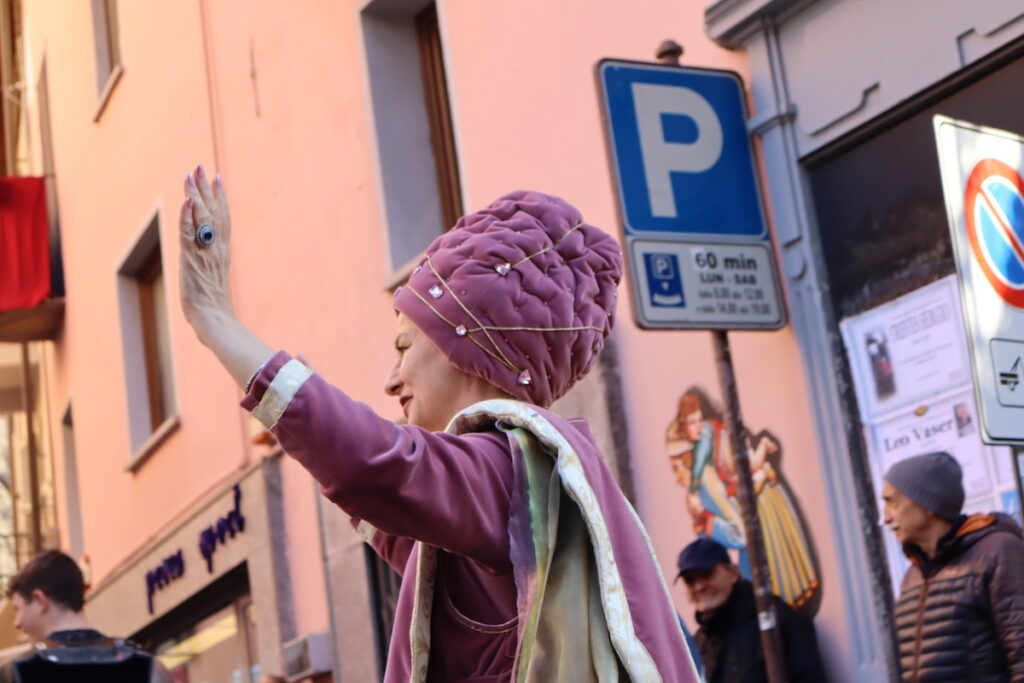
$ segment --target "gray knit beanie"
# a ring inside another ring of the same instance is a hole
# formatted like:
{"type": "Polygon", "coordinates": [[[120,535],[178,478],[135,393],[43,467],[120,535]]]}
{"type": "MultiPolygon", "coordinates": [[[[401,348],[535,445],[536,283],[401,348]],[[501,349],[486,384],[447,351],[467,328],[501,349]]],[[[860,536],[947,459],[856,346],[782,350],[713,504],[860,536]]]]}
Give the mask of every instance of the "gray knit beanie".
{"type": "Polygon", "coordinates": [[[960,515],[965,497],[962,481],[962,469],[956,459],[947,452],[933,452],[904,459],[891,466],[884,476],[885,480],[901,493],[919,505],[951,523],[960,515]]]}

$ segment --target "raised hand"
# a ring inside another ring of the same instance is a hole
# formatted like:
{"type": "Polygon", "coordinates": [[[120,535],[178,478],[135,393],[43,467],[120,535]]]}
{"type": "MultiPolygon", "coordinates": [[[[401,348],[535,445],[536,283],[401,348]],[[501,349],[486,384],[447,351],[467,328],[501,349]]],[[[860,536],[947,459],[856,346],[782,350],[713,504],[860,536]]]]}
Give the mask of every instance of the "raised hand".
{"type": "Polygon", "coordinates": [[[199,165],[185,180],[185,199],[181,207],[179,236],[180,240],[180,299],[185,316],[202,341],[207,335],[210,326],[234,317],[229,287],[231,221],[226,194],[219,175],[210,183],[203,166],[199,165]]]}
{"type": "Polygon", "coordinates": [[[229,291],[231,221],[226,194],[219,174],[211,184],[201,164],[187,176],[185,183],[185,199],[181,208],[179,236],[180,249],[179,264],[180,298],[185,317],[193,328],[200,342],[210,348],[238,385],[243,388],[251,374],[273,354],[273,349],[258,338],[237,319],[229,291]]]}

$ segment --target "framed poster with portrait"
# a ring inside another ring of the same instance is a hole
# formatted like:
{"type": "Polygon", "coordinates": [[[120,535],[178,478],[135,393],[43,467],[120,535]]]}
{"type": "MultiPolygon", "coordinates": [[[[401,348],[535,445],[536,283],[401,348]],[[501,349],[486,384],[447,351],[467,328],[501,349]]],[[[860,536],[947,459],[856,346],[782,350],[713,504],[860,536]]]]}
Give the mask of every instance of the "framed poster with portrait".
{"type": "Polygon", "coordinates": [[[862,420],[872,422],[886,414],[917,403],[930,396],[962,386],[971,381],[969,359],[955,278],[951,275],[888,303],[842,321],[840,328],[855,381],[857,397],[862,420]]]}

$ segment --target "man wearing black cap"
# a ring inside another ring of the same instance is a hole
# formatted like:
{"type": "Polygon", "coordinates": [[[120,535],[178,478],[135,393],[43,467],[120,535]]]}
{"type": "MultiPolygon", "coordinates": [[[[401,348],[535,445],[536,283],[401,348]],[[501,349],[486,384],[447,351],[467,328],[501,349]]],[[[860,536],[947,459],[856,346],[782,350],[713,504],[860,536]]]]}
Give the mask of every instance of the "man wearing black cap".
{"type": "MultiPolygon", "coordinates": [[[[711,538],[700,538],[684,548],[678,559],[679,575],[686,585],[700,627],[695,637],[708,683],[759,683],[768,681],[761,644],[758,617],[752,585],[740,576],[739,569],[731,560],[724,546],[711,538]]],[[[776,614],[779,621],[784,651],[788,683],[825,683],[827,679],[818,649],[814,626],[810,619],[795,611],[780,599],[776,598],[776,614]]]]}
{"type": "Polygon", "coordinates": [[[904,459],[891,467],[886,473],[882,493],[885,525],[894,533],[912,564],[903,579],[895,613],[901,670],[905,681],[959,681],[1024,682],[1024,539],[1019,525],[1002,513],[961,515],[964,498],[961,466],[949,453],[935,452],[904,459]]]}

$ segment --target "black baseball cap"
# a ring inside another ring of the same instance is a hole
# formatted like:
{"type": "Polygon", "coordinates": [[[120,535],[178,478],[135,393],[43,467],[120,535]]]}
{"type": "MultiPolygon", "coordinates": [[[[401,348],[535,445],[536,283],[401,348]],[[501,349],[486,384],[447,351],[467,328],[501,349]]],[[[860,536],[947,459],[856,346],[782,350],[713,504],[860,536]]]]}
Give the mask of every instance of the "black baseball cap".
{"type": "Polygon", "coordinates": [[[689,544],[680,552],[677,562],[679,572],[677,578],[686,572],[695,571],[707,571],[720,564],[731,564],[731,560],[726,549],[723,545],[711,538],[701,537],[689,544]]]}

